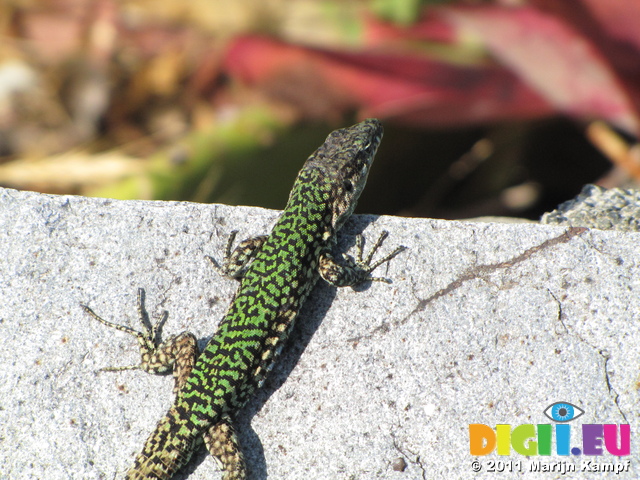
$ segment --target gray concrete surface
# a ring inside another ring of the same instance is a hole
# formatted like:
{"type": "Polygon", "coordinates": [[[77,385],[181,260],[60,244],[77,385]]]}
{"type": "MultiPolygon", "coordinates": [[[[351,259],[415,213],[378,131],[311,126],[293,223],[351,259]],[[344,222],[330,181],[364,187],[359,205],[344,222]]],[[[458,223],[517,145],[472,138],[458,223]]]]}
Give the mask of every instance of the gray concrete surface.
{"type": "MultiPolygon", "coordinates": [[[[260,393],[239,415],[238,423],[250,470],[255,479],[331,479],[612,478],[610,473],[579,471],[583,468],[626,468],[614,478],[640,478],[639,448],[640,322],[640,234],[527,224],[495,224],[386,217],[356,216],[345,226],[340,247],[353,249],[355,233],[362,231],[372,241],[384,229],[391,231],[383,252],[403,243],[410,248],[378,273],[393,279],[393,284],[374,283],[356,291],[320,285],[304,309],[291,343],[260,393]],[[564,400],[584,409],[584,415],[571,423],[571,447],[581,446],[581,424],[631,424],[631,456],[557,456],[489,455],[476,458],[469,453],[469,424],[554,424],[542,414],[547,405],[564,400]],[[562,467],[576,466],[579,472],[562,474],[562,467]],[[556,472],[530,472],[545,465],[556,472]],[[490,474],[491,465],[504,471],[490,474]],[[482,471],[473,472],[476,459],[482,471]]],[[[161,202],[123,202],[67,196],[53,196],[0,189],[0,479],[120,479],[171,401],[172,380],[138,371],[95,373],[100,367],[136,363],[138,347],[129,335],[108,329],[87,316],[78,305],[84,302],[107,319],[136,327],[136,288],[146,288],[148,309],[153,318],[169,310],[164,336],[189,329],[205,344],[228,307],[237,283],[215,275],[204,255],[220,258],[229,232],[238,228],[240,238],[268,231],[278,212],[252,208],[161,202]]],[[[178,478],[220,479],[214,460],[201,452],[178,478]]]]}
{"type": "Polygon", "coordinates": [[[612,188],[608,189],[592,184],[586,184],[578,196],[563,203],[556,209],[543,215],[540,221],[544,224],[564,226],[566,227],[575,225],[606,230],[613,229],[621,231],[629,231],[640,232],[640,189],[630,189],[612,188]]]}

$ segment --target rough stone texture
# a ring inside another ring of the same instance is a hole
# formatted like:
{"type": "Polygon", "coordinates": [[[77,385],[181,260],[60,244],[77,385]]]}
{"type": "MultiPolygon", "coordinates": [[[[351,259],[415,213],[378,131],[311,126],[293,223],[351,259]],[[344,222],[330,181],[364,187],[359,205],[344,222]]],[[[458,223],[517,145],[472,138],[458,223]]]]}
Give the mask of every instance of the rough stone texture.
{"type": "Polygon", "coordinates": [[[607,189],[594,185],[586,185],[576,198],[563,203],[554,211],[543,215],[540,223],[553,225],[572,226],[581,226],[606,230],[613,229],[623,231],[640,231],[640,190],[634,189],[607,189]]]}
{"type": "MultiPolygon", "coordinates": [[[[608,474],[581,472],[572,474],[528,472],[538,462],[557,466],[631,465],[615,478],[639,478],[640,380],[640,234],[527,224],[495,224],[356,215],[345,227],[339,248],[354,248],[354,234],[363,230],[370,241],[384,229],[391,231],[383,252],[403,243],[410,249],[376,273],[393,278],[393,284],[374,283],[357,291],[320,285],[304,309],[291,343],[258,396],[239,414],[238,423],[250,469],[255,479],[332,479],[611,478],[608,474]],[[547,424],[543,410],[556,401],[569,401],[586,412],[572,423],[572,447],[581,446],[581,424],[631,424],[631,456],[519,456],[470,456],[468,424],[547,424]],[[492,461],[497,468],[520,470],[525,473],[488,473],[492,461]],[[483,473],[472,471],[477,459],[483,473]]],[[[137,344],[124,333],[111,331],[85,314],[78,305],[84,302],[105,318],[136,327],[136,288],[146,288],[148,310],[155,319],[166,309],[170,312],[164,336],[189,329],[205,344],[224,314],[236,288],[235,281],[216,277],[204,255],[220,257],[230,230],[239,229],[240,238],[268,231],[278,212],[252,208],[161,202],[126,202],[0,190],[0,477],[11,479],[119,479],[172,400],[172,380],[138,371],[95,373],[100,367],[135,363],[138,359],[137,344]]],[[[193,480],[220,478],[214,461],[202,452],[178,478],[193,480]]]]}

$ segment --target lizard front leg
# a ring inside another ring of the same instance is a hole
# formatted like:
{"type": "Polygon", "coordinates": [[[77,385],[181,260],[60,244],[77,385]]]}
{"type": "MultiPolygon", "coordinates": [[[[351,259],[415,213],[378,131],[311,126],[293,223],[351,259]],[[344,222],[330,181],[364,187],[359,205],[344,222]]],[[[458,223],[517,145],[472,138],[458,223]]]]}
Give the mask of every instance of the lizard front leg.
{"type": "Polygon", "coordinates": [[[323,279],[332,285],[337,287],[352,286],[368,281],[378,281],[390,283],[390,280],[382,277],[375,277],[371,276],[371,272],[381,265],[389,261],[407,248],[403,246],[399,246],[392,252],[383,258],[371,264],[374,255],[388,236],[388,231],[383,231],[367,256],[363,260],[364,238],[361,234],[357,236],[356,244],[357,250],[355,259],[349,255],[343,254],[343,264],[336,262],[333,256],[329,252],[325,252],[320,255],[319,264],[319,272],[323,279]]]}
{"type": "Polygon", "coordinates": [[[238,232],[237,230],[231,232],[228,239],[223,260],[220,266],[213,257],[207,256],[216,271],[223,276],[239,280],[243,277],[251,262],[268,238],[268,235],[263,235],[251,237],[239,243],[237,247],[232,251],[232,246],[238,232]]]}

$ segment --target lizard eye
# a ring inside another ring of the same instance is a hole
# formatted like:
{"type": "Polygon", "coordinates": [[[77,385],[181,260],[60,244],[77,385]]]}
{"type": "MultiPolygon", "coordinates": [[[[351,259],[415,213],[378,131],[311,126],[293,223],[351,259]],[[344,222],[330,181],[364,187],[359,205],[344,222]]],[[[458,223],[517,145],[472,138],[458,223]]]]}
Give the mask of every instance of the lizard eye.
{"type": "Polygon", "coordinates": [[[345,190],[348,192],[351,192],[353,189],[353,185],[351,181],[347,180],[345,180],[343,185],[345,190]]]}

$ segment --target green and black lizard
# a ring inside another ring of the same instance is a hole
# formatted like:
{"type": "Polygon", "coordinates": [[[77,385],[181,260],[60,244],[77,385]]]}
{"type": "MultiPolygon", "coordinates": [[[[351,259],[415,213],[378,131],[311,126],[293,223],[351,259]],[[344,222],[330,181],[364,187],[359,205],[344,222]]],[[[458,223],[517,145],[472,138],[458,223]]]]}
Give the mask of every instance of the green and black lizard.
{"type": "Polygon", "coordinates": [[[233,425],[233,418],[262,384],[284,344],[304,303],[320,276],[331,285],[341,287],[382,279],[370,276],[372,271],[404,250],[401,246],[383,259],[370,263],[387,234],[383,233],[366,258],[362,259],[363,239],[358,236],[356,260],[344,254],[342,263],[335,262],[331,252],[336,243],[336,234],[352,213],[365,184],[384,130],[377,119],[369,119],[350,127],[334,131],[306,161],[295,182],[285,208],[270,234],[244,240],[232,253],[231,248],[236,232],[229,238],[222,267],[215,266],[224,275],[240,279],[241,284],[225,317],[203,351],[199,354],[195,337],[187,331],[157,346],[156,339],[157,330],[167,314],[151,329],[144,309],[143,290],[139,291],[138,307],[144,328],[143,333],[102,319],[86,306],[82,307],[96,319],[106,325],[136,336],[140,345],[142,359],[140,365],[106,369],[115,370],[138,368],[154,373],[174,372],[176,398],[173,405],[150,436],[125,478],[129,480],[154,479],[169,480],[190,458],[195,449],[204,441],[209,452],[219,461],[226,480],[246,479],[246,468],[233,425]]]}

